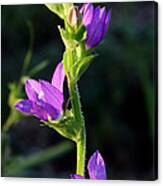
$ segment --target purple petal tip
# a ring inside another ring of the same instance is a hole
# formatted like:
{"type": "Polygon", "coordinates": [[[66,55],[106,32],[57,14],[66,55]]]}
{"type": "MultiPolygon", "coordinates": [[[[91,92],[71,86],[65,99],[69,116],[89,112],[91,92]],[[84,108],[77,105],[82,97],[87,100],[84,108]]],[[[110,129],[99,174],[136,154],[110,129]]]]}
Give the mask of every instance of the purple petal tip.
{"type": "Polygon", "coordinates": [[[60,92],[63,92],[63,87],[65,76],[64,68],[62,62],[60,62],[57,66],[54,72],[51,83],[52,83],[53,86],[57,88],[60,92]]]}
{"type": "Polygon", "coordinates": [[[33,108],[33,105],[31,101],[29,100],[22,100],[18,102],[14,105],[16,109],[22,112],[26,113],[30,113],[32,108],[33,108]]]}

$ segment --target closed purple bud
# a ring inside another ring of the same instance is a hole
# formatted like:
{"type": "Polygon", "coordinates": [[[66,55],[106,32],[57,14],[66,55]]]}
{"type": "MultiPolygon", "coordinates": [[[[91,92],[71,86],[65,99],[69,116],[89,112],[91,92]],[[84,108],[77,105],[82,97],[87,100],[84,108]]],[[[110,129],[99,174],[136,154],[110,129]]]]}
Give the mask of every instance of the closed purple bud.
{"type": "Polygon", "coordinates": [[[101,155],[98,150],[90,157],[90,158],[87,166],[90,178],[91,179],[100,179],[105,180],[106,178],[105,162],[104,161],[101,155]]]}
{"type": "Polygon", "coordinates": [[[104,8],[106,7],[100,8],[99,6],[95,8],[93,6],[91,3],[87,3],[89,4],[85,4],[81,7],[80,12],[81,12],[83,16],[82,17],[83,24],[85,25],[87,33],[86,40],[86,45],[88,48],[92,48],[95,47],[101,42],[105,35],[108,29],[108,28],[110,21],[111,14],[109,9],[108,13],[106,9],[104,8]]]}

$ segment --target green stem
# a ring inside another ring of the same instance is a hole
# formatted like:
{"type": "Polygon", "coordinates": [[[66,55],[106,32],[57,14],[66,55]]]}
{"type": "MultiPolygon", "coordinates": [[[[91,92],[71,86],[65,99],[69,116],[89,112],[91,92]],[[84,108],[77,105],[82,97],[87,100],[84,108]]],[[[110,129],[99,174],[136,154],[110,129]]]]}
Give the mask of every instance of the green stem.
{"type": "Polygon", "coordinates": [[[76,174],[78,174],[82,176],[84,176],[85,164],[86,145],[86,134],[85,127],[84,118],[82,114],[81,107],[80,98],[78,90],[77,84],[73,82],[69,82],[70,97],[71,97],[72,108],[74,115],[76,121],[78,125],[81,129],[81,131],[78,140],[76,141],[77,147],[77,163],[76,174]]]}
{"type": "Polygon", "coordinates": [[[77,163],[76,174],[78,174],[84,176],[85,170],[84,172],[85,168],[85,162],[86,146],[86,136],[85,131],[84,129],[82,133],[82,137],[77,143],[77,163]]]}

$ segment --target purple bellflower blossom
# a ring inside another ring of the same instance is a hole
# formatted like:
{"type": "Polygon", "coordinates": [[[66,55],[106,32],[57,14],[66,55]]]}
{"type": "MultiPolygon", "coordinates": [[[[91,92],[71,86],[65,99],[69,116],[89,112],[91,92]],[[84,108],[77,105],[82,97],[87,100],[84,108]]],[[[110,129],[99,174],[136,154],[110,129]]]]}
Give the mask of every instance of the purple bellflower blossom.
{"type": "Polygon", "coordinates": [[[62,107],[64,99],[63,92],[63,85],[65,77],[65,75],[62,62],[61,64],[60,62],[57,66],[55,71],[53,75],[51,83],[47,81],[43,80],[35,81],[37,80],[31,79],[27,80],[25,84],[25,89],[28,99],[22,100],[18,102],[15,106],[18,110],[27,114],[33,115],[44,121],[48,121],[50,119],[55,120],[61,116],[62,112],[62,107]]]}
{"type": "MultiPolygon", "coordinates": [[[[97,151],[93,153],[93,154],[90,158],[88,162],[88,163],[87,167],[90,178],[91,179],[95,179],[106,180],[106,174],[105,163],[101,155],[98,150],[97,151]]],[[[86,178],[82,176],[77,174],[72,174],[71,177],[73,179],[84,179],[86,178]]]]}
{"type": "Polygon", "coordinates": [[[105,35],[108,29],[108,28],[110,21],[111,15],[111,11],[109,10],[108,12],[105,8],[105,7],[100,8],[100,6],[99,6],[95,8],[93,7],[92,3],[88,3],[86,4],[85,4],[81,7],[80,12],[82,15],[82,21],[84,25],[86,28],[87,33],[86,40],[86,45],[88,48],[92,48],[98,45],[101,41],[105,35]]]}

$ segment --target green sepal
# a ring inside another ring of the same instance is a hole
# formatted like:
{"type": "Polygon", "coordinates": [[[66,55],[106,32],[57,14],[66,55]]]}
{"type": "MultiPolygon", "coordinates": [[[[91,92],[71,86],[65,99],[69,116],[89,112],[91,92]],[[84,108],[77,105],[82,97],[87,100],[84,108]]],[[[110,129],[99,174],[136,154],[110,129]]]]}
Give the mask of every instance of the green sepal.
{"type": "Polygon", "coordinates": [[[68,10],[74,5],[71,3],[63,3],[61,4],[45,4],[46,7],[54,13],[58,15],[61,19],[66,19],[68,12],[68,10]]]}
{"type": "Polygon", "coordinates": [[[84,48],[82,49],[82,44],[80,48],[78,48],[74,49],[76,50],[68,49],[64,52],[63,59],[63,63],[65,72],[67,76],[67,78],[71,79],[71,81],[78,81],[82,75],[87,69],[91,63],[93,59],[98,55],[96,54],[94,54],[83,57],[83,54],[85,50],[84,49],[84,48]]]}
{"type": "Polygon", "coordinates": [[[80,43],[81,42],[85,40],[86,36],[86,31],[84,26],[82,25],[81,25],[78,30],[74,33],[71,28],[70,26],[66,26],[66,30],[65,30],[59,26],[58,27],[60,34],[66,48],[68,48],[75,49],[80,43]]]}
{"type": "Polygon", "coordinates": [[[58,27],[59,31],[62,39],[66,48],[68,48],[75,49],[78,44],[78,41],[74,39],[74,36],[70,34],[67,30],[65,30],[59,26],[58,27]]]}
{"type": "Polygon", "coordinates": [[[71,110],[66,110],[65,114],[57,120],[54,120],[54,121],[49,118],[49,121],[48,122],[44,122],[44,124],[51,128],[52,128],[58,132],[58,133],[64,137],[69,139],[75,141],[75,142],[79,140],[78,137],[79,139],[81,129],[80,128],[76,122],[74,118],[73,114],[71,110]]]}
{"type": "Polygon", "coordinates": [[[72,36],[70,35],[74,34],[74,29],[70,26],[66,20],[65,20],[64,24],[65,22],[65,29],[69,35],[69,38],[72,38],[72,36]]]}

